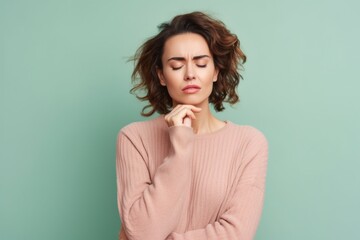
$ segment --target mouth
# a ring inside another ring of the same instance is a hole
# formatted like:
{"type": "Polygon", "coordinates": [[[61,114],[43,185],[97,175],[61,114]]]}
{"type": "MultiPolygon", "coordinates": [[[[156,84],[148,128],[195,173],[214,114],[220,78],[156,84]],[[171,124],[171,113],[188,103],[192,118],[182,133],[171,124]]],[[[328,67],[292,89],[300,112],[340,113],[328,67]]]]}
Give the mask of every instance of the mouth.
{"type": "Polygon", "coordinates": [[[185,93],[194,93],[198,92],[201,88],[200,86],[196,85],[188,85],[186,86],[181,90],[185,93]]]}

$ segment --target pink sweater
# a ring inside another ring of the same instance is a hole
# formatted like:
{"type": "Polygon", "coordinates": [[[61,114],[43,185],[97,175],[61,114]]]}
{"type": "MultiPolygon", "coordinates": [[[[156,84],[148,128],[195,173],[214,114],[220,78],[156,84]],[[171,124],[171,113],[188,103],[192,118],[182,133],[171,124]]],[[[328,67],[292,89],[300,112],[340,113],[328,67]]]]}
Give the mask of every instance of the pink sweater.
{"type": "Polygon", "coordinates": [[[249,240],[253,239],[261,216],[264,199],[268,152],[268,143],[263,134],[255,128],[250,126],[240,126],[228,121],[224,128],[212,133],[197,135],[189,127],[181,126],[168,127],[163,116],[148,121],[132,123],[125,127],[119,132],[117,141],[116,164],[118,200],[118,205],[122,226],[119,239],[140,240],[200,240],[211,239],[216,240],[229,239],[249,240]]]}

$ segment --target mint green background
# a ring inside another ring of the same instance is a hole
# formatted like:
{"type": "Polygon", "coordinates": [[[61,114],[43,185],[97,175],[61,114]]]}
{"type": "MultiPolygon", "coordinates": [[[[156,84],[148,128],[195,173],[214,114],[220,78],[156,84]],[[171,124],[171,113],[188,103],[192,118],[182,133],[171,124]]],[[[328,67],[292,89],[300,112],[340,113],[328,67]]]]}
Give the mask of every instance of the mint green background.
{"type": "Polygon", "coordinates": [[[139,114],[142,106],[129,92],[132,64],[126,61],[144,40],[157,32],[156,26],[177,14],[195,10],[203,10],[221,19],[240,38],[243,49],[248,57],[243,80],[238,87],[242,102],[217,116],[241,124],[250,124],[264,132],[270,142],[270,149],[265,206],[256,239],[286,240],[321,239],[333,240],[346,239],[360,239],[359,227],[360,201],[360,142],[359,45],[360,39],[359,26],[358,1],[285,1],[94,1],[26,1],[0,0],[0,240],[81,239],[116,239],[120,223],[116,205],[115,148],[116,134],[125,124],[142,119],[139,114]]]}

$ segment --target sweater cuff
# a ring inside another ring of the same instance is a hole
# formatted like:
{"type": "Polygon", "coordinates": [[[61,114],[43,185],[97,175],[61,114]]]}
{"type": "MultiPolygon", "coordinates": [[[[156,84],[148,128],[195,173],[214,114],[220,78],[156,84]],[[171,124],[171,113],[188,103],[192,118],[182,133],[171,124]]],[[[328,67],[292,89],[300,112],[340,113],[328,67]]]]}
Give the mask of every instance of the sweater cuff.
{"type": "Polygon", "coordinates": [[[173,126],[169,128],[169,134],[170,140],[175,151],[178,150],[185,149],[189,147],[189,145],[192,145],[194,138],[195,135],[192,128],[191,127],[183,126],[173,126]]]}

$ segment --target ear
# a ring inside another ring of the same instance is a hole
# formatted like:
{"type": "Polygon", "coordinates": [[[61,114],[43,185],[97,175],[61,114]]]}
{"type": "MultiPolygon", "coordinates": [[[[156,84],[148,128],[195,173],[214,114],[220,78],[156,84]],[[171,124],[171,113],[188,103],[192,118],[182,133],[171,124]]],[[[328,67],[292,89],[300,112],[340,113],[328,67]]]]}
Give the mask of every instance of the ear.
{"type": "Polygon", "coordinates": [[[162,86],[166,86],[166,84],[162,69],[161,70],[158,66],[157,69],[156,69],[158,77],[160,81],[160,83],[162,86]]]}
{"type": "Polygon", "coordinates": [[[218,78],[219,70],[217,69],[215,69],[214,77],[213,78],[213,82],[216,82],[218,78]]]}

